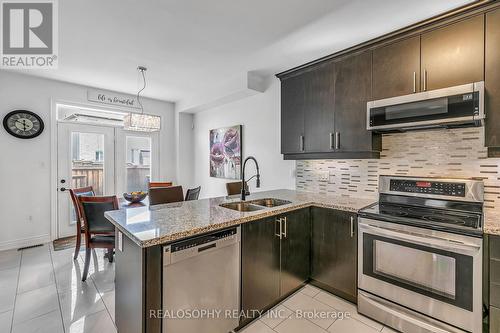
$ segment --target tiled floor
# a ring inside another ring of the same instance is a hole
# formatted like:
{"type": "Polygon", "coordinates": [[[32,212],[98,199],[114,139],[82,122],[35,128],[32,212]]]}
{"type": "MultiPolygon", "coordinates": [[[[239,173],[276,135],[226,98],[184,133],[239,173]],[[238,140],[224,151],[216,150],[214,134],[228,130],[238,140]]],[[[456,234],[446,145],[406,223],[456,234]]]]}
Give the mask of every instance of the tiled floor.
{"type": "Polygon", "coordinates": [[[267,313],[262,316],[260,320],[256,321],[243,329],[240,333],[351,333],[374,333],[378,332],[389,333],[394,333],[395,331],[357,313],[355,305],[312,286],[308,285],[285,300],[267,313]]]}
{"type": "Polygon", "coordinates": [[[0,252],[0,333],[27,333],[116,333],[114,322],[114,265],[103,259],[104,252],[98,249],[89,270],[89,277],[86,282],[81,282],[81,273],[83,269],[83,257],[79,257],[75,262],[72,258],[73,250],[53,251],[51,243],[44,246],[25,250],[19,252],[15,250],[0,252]]]}
{"type": "MultiPolygon", "coordinates": [[[[72,258],[73,250],[53,251],[51,243],[40,247],[19,251],[8,251],[0,252],[0,333],[7,333],[116,333],[114,322],[114,265],[103,258],[104,252],[97,250],[89,270],[89,277],[86,282],[81,282],[81,273],[83,269],[83,259],[82,255],[75,262],[72,258]]],[[[378,323],[358,314],[354,305],[312,286],[306,286],[240,332],[247,333],[344,333],[357,333],[394,332],[378,323]]]]}

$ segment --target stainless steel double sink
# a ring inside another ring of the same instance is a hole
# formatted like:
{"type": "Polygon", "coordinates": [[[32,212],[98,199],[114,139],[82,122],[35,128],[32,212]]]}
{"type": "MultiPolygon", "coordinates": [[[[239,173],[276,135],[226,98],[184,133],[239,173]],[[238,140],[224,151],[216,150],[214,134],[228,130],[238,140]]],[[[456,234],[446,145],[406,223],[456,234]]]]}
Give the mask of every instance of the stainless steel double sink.
{"type": "Polygon", "coordinates": [[[265,198],[263,199],[259,199],[248,201],[242,201],[226,203],[219,205],[222,207],[242,212],[246,212],[257,211],[262,209],[275,207],[288,204],[292,202],[285,200],[273,198],[265,198]]]}

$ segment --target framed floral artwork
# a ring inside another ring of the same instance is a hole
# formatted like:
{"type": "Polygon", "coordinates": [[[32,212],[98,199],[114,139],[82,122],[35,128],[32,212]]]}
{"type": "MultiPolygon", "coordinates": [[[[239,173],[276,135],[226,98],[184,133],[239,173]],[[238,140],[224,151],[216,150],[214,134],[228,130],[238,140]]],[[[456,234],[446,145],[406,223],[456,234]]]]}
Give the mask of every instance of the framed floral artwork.
{"type": "Polygon", "coordinates": [[[242,125],[238,125],[229,127],[210,130],[209,134],[210,150],[210,177],[241,180],[241,171],[242,143],[241,139],[242,129],[242,125]]]}

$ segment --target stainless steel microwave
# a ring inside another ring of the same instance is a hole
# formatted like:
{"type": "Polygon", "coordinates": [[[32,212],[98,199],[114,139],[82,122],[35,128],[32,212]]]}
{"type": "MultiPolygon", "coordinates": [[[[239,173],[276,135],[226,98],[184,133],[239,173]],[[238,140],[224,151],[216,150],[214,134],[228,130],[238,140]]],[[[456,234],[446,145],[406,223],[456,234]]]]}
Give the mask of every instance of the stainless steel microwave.
{"type": "Polygon", "coordinates": [[[440,127],[454,127],[481,126],[485,117],[484,106],[484,81],[452,87],[373,101],[367,102],[367,129],[379,132],[402,131],[440,127]]]}

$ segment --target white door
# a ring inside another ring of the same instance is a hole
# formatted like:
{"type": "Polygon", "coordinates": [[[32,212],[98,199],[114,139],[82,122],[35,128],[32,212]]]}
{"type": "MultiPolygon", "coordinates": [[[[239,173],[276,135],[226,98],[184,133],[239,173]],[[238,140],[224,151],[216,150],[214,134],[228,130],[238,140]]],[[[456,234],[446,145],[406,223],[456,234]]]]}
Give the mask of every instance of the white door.
{"type": "Polygon", "coordinates": [[[58,190],[58,239],[76,234],[75,214],[68,189],[92,186],[96,195],[115,195],[115,128],[109,127],[68,123],[58,123],[58,190]]]}
{"type": "Polygon", "coordinates": [[[116,132],[116,177],[117,181],[116,185],[117,191],[117,195],[120,196],[125,192],[140,191],[148,191],[148,182],[151,180],[159,180],[159,136],[157,132],[153,133],[127,131],[117,127],[116,132]]]}

